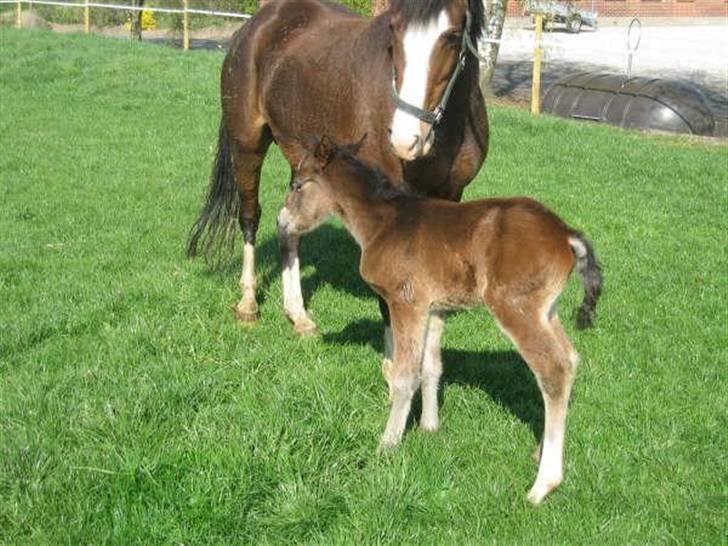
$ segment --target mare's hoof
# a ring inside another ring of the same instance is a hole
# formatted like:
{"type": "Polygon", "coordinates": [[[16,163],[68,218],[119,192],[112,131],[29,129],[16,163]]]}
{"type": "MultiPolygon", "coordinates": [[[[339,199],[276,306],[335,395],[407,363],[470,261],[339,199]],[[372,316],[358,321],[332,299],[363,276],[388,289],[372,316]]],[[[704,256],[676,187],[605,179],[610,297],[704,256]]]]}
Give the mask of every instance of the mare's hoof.
{"type": "Polygon", "coordinates": [[[246,325],[253,325],[257,322],[259,318],[259,314],[257,308],[251,310],[247,309],[243,309],[239,306],[233,306],[232,308],[238,321],[246,325]]]}

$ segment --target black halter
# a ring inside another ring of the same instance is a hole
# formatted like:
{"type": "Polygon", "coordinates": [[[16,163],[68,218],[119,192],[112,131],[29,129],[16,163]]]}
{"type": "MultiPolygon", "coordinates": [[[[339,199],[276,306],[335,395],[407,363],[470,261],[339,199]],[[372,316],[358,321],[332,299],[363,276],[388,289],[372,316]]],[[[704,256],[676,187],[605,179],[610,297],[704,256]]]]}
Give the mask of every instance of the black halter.
{"type": "Polygon", "coordinates": [[[424,122],[429,124],[433,127],[441,121],[444,112],[457,80],[465,65],[468,51],[469,50],[477,55],[477,48],[473,45],[470,35],[472,17],[469,10],[468,2],[466,1],[466,22],[464,31],[462,35],[460,50],[457,62],[446,88],[441,99],[435,108],[431,111],[425,110],[404,101],[399,95],[396,88],[396,68],[392,65],[392,97],[395,103],[396,107],[424,122]]]}

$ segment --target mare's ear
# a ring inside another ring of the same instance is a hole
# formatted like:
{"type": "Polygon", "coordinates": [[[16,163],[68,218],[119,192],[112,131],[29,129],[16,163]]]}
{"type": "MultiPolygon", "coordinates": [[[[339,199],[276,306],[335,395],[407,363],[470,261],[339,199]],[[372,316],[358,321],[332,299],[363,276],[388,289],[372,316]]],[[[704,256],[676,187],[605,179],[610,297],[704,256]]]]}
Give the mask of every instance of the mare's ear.
{"type": "Polygon", "coordinates": [[[322,169],[326,167],[330,162],[332,160],[336,150],[336,146],[330,138],[325,135],[319,139],[315,149],[314,155],[319,163],[319,164],[322,169]]]}

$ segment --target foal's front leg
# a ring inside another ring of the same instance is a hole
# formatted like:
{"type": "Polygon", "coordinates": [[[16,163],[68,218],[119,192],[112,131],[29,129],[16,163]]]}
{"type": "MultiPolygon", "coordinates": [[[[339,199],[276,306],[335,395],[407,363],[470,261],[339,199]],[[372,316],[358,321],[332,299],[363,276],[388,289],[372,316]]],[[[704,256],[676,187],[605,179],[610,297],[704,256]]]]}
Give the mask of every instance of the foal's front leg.
{"type": "Polygon", "coordinates": [[[295,331],[302,336],[314,335],[317,330],[316,325],[305,310],[301,286],[298,250],[300,239],[300,235],[291,219],[289,211],[284,207],[280,212],[277,221],[280,257],[282,269],[283,301],[285,314],[293,323],[295,331]]]}
{"type": "Polygon", "coordinates": [[[420,384],[420,370],[422,358],[423,343],[427,320],[427,313],[409,307],[401,308],[390,306],[392,333],[393,331],[394,350],[392,363],[387,370],[382,369],[390,389],[391,403],[390,415],[383,435],[380,442],[380,449],[391,448],[398,444],[401,440],[411,407],[412,398],[420,384]]]}
{"type": "Polygon", "coordinates": [[[437,313],[433,313],[429,316],[422,360],[422,412],[420,420],[420,428],[427,431],[435,431],[439,428],[438,409],[438,401],[437,396],[440,378],[442,373],[442,367],[440,343],[444,325],[444,318],[437,313]]]}

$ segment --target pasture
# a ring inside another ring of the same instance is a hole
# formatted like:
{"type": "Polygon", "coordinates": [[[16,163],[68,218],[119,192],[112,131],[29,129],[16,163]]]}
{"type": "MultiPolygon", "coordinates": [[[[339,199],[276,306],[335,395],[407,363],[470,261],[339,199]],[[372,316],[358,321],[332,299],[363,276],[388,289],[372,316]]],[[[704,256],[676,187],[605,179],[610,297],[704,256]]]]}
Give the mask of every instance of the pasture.
{"type": "Polygon", "coordinates": [[[237,255],[218,273],[184,257],[185,239],[202,203],[217,136],[221,52],[183,52],[97,37],[2,28],[0,32],[0,540],[4,544],[94,543],[211,543],[410,544],[557,543],[580,544],[669,543],[718,544],[726,541],[726,408],[728,347],[727,146],[685,138],[641,135],[492,106],[490,158],[464,196],[529,195],[542,200],[592,239],[607,280],[595,329],[576,333],[571,318],[582,294],[574,278],[559,305],[567,329],[582,357],[569,414],[563,485],[537,509],[525,500],[537,468],[531,457],[543,424],[542,401],[529,371],[483,309],[459,313],[448,319],[443,342],[444,379],[440,431],[430,435],[411,426],[398,450],[383,456],[374,452],[388,414],[386,386],[380,374],[381,330],[376,301],[358,276],[356,245],[338,224],[331,222],[302,242],[304,294],[322,335],[299,340],[283,315],[274,221],[288,183],[288,168],[277,151],[268,155],[262,179],[263,214],[259,242],[261,320],[252,329],[237,324],[229,307],[239,299],[237,255]]]}

